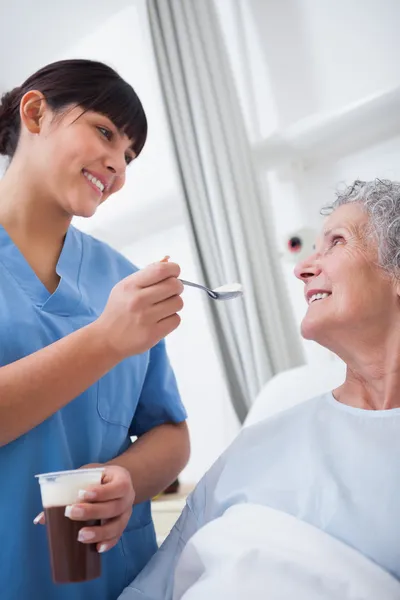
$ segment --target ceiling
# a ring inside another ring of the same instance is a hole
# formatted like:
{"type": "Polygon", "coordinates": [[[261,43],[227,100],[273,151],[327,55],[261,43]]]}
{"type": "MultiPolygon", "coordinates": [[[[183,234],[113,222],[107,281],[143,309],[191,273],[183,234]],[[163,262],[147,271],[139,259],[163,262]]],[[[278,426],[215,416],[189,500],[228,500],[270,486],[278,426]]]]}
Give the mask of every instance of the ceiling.
{"type": "Polygon", "coordinates": [[[131,4],[133,0],[69,0],[65,2],[58,0],[37,0],[33,2],[29,0],[0,0],[0,91],[4,91],[21,83],[29,74],[48,62],[55,60],[78,40],[89,34],[108,18],[131,4]]]}

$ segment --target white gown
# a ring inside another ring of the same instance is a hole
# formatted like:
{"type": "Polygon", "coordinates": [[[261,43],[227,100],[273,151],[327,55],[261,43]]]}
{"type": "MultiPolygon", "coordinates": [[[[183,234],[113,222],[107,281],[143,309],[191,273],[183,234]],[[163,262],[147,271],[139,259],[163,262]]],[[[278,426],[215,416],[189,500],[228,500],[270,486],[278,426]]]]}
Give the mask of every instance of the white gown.
{"type": "Polygon", "coordinates": [[[173,598],[175,568],[186,543],[200,528],[221,516],[232,506],[246,503],[264,506],[286,513],[314,526],[352,548],[400,580],[400,409],[381,411],[357,409],[338,403],[330,392],[320,397],[303,403],[244,430],[233,444],[204,477],[188,500],[187,506],[165,543],[138,577],[121,595],[121,600],[169,600],[173,598]]]}

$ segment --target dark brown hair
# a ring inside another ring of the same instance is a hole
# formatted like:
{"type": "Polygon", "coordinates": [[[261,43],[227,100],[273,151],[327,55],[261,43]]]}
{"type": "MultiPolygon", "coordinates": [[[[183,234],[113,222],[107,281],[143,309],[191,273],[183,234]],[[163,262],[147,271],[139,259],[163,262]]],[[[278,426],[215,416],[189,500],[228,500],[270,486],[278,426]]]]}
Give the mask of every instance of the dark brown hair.
{"type": "Polygon", "coordinates": [[[75,59],[56,62],[45,66],[27,79],[22,85],[3,95],[0,104],[0,154],[12,158],[17,148],[20,134],[20,124],[19,108],[22,97],[29,91],[36,90],[43,94],[50,108],[56,113],[71,105],[80,106],[85,111],[95,111],[108,117],[119,130],[124,132],[133,142],[133,150],[137,156],[141,151],[147,138],[147,122],[145,112],[137,95],[131,86],[121,78],[117,72],[104,63],[83,59],[75,59]]]}

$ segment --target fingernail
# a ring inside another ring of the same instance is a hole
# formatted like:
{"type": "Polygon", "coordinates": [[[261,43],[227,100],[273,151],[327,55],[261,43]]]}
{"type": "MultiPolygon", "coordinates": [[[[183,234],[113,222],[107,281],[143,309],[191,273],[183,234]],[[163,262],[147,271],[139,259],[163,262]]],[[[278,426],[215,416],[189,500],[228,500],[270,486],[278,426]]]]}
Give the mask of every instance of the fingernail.
{"type": "Polygon", "coordinates": [[[107,549],[108,548],[107,544],[103,543],[99,548],[98,552],[100,553],[104,553],[107,549]]]}
{"type": "Polygon", "coordinates": [[[67,506],[66,506],[64,515],[69,518],[80,518],[84,516],[84,510],[81,508],[77,506],[71,505],[67,506]]]}
{"type": "Polygon", "coordinates": [[[42,512],[40,513],[35,517],[34,522],[33,520],[34,525],[37,525],[41,520],[44,516],[44,513],[42,512]]]}
{"type": "Polygon", "coordinates": [[[81,500],[93,500],[95,499],[97,495],[96,492],[83,490],[80,490],[78,494],[78,498],[81,500]]]}
{"type": "Polygon", "coordinates": [[[95,534],[93,531],[87,530],[82,529],[81,531],[80,529],[78,536],[78,540],[79,542],[83,542],[91,540],[95,538],[95,534]]]}

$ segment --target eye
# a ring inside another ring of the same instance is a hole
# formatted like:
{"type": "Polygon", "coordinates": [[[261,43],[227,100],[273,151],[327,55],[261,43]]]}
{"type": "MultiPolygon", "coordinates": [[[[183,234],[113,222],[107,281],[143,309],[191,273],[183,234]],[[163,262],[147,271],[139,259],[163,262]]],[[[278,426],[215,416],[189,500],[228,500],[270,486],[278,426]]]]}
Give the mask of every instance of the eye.
{"type": "Polygon", "coordinates": [[[100,126],[97,127],[98,130],[101,134],[104,137],[108,140],[111,141],[113,135],[112,132],[108,129],[104,127],[100,126]]]}
{"type": "Polygon", "coordinates": [[[345,241],[343,237],[344,236],[335,235],[337,236],[333,236],[331,242],[331,247],[337,246],[345,241]]]}
{"type": "Polygon", "coordinates": [[[134,157],[128,154],[126,154],[125,157],[126,164],[129,165],[134,159],[134,157]]]}

